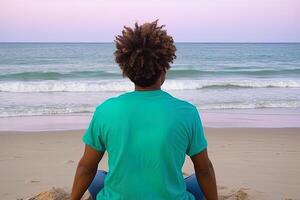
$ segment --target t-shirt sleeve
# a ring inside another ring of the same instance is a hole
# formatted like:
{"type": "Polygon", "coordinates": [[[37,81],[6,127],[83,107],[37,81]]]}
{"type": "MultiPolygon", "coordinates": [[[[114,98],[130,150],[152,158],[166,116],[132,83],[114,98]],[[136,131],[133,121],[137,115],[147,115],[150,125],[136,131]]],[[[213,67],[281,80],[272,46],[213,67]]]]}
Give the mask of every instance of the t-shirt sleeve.
{"type": "Polygon", "coordinates": [[[101,118],[99,114],[96,109],[96,111],[94,113],[89,125],[88,129],[85,132],[82,138],[82,141],[87,145],[96,150],[101,152],[105,152],[106,148],[102,138],[101,135],[102,131],[101,130],[101,118]]]}
{"type": "Polygon", "coordinates": [[[188,146],[186,154],[191,157],[191,156],[196,155],[196,154],[201,152],[207,148],[207,142],[206,138],[202,124],[199,113],[196,107],[194,109],[191,126],[191,130],[189,140],[189,146],[188,146]]]}

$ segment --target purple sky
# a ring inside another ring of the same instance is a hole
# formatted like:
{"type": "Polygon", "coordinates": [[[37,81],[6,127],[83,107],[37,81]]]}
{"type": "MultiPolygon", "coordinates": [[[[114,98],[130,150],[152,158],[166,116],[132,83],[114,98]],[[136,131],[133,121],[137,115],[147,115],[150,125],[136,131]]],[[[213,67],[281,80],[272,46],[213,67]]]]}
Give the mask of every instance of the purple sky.
{"type": "Polygon", "coordinates": [[[5,42],[11,41],[36,42],[112,42],[115,35],[120,34],[123,25],[133,26],[136,21],[140,23],[147,21],[152,21],[158,18],[160,19],[160,24],[165,24],[169,34],[173,36],[175,42],[300,42],[300,0],[184,0],[97,0],[0,0],[0,41],[5,42]]]}

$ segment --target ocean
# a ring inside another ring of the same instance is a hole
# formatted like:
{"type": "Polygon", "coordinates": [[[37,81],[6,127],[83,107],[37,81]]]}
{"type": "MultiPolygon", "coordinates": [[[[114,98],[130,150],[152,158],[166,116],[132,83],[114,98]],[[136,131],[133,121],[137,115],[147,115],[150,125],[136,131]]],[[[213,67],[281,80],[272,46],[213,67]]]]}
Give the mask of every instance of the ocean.
{"type": "MultiPolygon", "coordinates": [[[[294,43],[180,43],[176,43],[177,51],[177,58],[167,73],[166,81],[161,88],[174,95],[191,102],[201,110],[215,111],[230,110],[241,110],[282,109],[299,110],[300,104],[300,43],[294,43]]],[[[126,92],[134,90],[134,85],[126,78],[122,78],[120,69],[114,61],[113,53],[115,48],[114,43],[0,43],[0,117],[55,115],[68,115],[92,113],[97,105],[107,98],[126,92]]]]}

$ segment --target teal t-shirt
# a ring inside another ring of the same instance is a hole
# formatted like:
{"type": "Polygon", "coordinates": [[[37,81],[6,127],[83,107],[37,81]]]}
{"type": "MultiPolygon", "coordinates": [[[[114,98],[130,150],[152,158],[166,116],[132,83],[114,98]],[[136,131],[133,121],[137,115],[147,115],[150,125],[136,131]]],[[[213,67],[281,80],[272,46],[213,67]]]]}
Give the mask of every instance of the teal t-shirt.
{"type": "Polygon", "coordinates": [[[174,97],[170,94],[163,90],[132,91],[122,94],[116,97],[111,97],[100,104],[95,111],[89,126],[82,138],[85,144],[98,151],[103,152],[107,151],[108,155],[108,164],[109,170],[104,183],[104,187],[97,195],[97,200],[137,200],[141,199],[146,200],[190,200],[195,199],[193,195],[186,191],[186,187],[182,173],[182,168],[186,155],[192,156],[202,151],[207,148],[207,143],[199,114],[197,108],[192,104],[186,101],[174,97]]]}

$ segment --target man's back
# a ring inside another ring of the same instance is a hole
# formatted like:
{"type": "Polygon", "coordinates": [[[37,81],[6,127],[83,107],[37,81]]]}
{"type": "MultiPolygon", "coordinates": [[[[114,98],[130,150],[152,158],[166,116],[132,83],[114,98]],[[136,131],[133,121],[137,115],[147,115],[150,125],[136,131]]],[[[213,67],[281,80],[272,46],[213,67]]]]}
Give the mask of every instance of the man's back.
{"type": "Polygon", "coordinates": [[[113,200],[118,199],[156,199],[173,200],[194,199],[194,195],[199,199],[207,198],[213,200],[217,199],[217,189],[213,167],[208,157],[207,150],[207,144],[199,114],[195,106],[187,102],[173,97],[161,89],[166,77],[167,72],[176,57],[176,49],[173,38],[164,29],[164,25],[159,27],[156,20],[142,25],[135,24],[134,28],[124,26],[122,34],[115,37],[116,49],[114,53],[115,59],[121,70],[123,77],[128,77],[134,84],[134,91],[130,92],[108,99],[98,106],[87,130],[83,137],[85,148],[83,155],[78,164],[73,184],[71,199],[80,199],[86,190],[90,191],[92,198],[113,200]],[[181,171],[186,154],[190,156],[193,162],[197,181],[194,174],[191,184],[187,177],[185,185],[181,171]],[[105,151],[108,151],[109,173],[97,171],[98,165],[102,158],[105,151]]]}
{"type": "Polygon", "coordinates": [[[193,195],[187,192],[181,170],[183,165],[186,154],[190,156],[200,152],[207,147],[207,144],[198,112],[195,106],[185,101],[176,98],[162,90],[147,90],[145,91],[136,91],[125,93],[117,97],[110,98],[97,107],[92,120],[88,129],[83,137],[84,142],[95,149],[102,152],[107,151],[109,158],[109,172],[105,180],[104,188],[98,194],[97,199],[179,199],[194,199],[193,195]]]}

